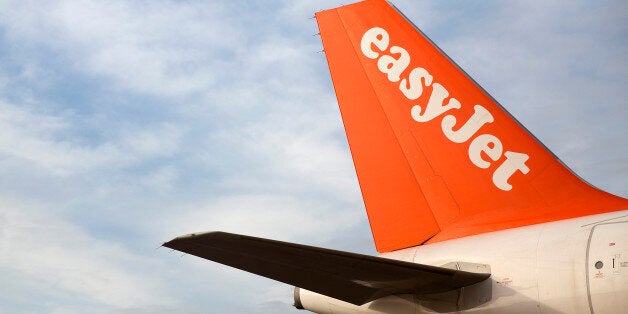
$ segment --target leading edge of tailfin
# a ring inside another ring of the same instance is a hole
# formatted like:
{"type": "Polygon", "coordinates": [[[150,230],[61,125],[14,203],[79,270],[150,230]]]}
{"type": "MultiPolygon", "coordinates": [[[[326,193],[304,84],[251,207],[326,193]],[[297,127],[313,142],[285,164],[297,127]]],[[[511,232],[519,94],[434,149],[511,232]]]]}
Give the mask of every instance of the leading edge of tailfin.
{"type": "Polygon", "coordinates": [[[349,144],[377,250],[383,252],[433,242],[522,226],[624,209],[628,208],[628,200],[600,191],[579,179],[395,8],[383,0],[369,0],[315,13],[349,144]]]}

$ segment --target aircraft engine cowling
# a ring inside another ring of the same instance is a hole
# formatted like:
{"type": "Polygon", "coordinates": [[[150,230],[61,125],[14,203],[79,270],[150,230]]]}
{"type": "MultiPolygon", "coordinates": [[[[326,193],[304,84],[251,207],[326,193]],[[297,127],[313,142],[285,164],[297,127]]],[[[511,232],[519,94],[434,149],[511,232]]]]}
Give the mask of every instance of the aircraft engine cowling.
{"type": "Polygon", "coordinates": [[[398,313],[402,314],[409,313],[417,313],[419,306],[414,300],[412,295],[388,296],[359,306],[322,295],[295,286],[294,293],[294,306],[298,309],[303,309],[318,313],[398,313]]]}

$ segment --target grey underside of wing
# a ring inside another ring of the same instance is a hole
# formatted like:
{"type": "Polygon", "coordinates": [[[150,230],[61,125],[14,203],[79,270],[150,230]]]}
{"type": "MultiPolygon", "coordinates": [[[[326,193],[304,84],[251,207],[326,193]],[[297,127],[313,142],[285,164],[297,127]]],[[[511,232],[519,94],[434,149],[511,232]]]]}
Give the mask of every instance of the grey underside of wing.
{"type": "Polygon", "coordinates": [[[354,304],[360,305],[388,295],[409,294],[429,294],[450,291],[475,284],[489,278],[490,274],[473,273],[457,270],[388,259],[285,242],[222,232],[210,232],[179,237],[163,244],[163,246],[269,278],[354,304]]]}

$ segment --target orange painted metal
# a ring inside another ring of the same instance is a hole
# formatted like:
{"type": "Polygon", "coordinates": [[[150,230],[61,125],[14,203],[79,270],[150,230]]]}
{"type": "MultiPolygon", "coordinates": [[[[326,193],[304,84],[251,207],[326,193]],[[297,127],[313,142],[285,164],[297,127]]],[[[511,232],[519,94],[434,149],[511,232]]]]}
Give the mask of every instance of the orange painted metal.
{"type": "Polygon", "coordinates": [[[578,178],[432,43],[386,1],[369,0],[317,13],[317,19],[332,78],[377,250],[381,252],[499,230],[619,210],[628,208],[628,200],[598,190],[578,178]],[[422,67],[434,77],[431,85],[424,82],[423,94],[413,101],[400,92],[399,81],[393,82],[378,66],[378,58],[386,54],[398,60],[400,54],[389,51],[395,45],[409,52],[410,62],[400,76],[407,79],[412,69],[422,67]],[[428,121],[419,122],[410,114],[413,106],[418,105],[425,111],[436,82],[444,87],[462,106],[445,112],[428,121]],[[445,133],[443,119],[449,115],[456,119],[455,131],[474,115],[476,104],[485,108],[493,118],[492,122],[482,124],[469,139],[459,142],[452,141],[445,133]],[[497,140],[504,148],[495,161],[484,152],[479,155],[489,166],[481,168],[471,160],[471,146],[480,135],[497,140]],[[385,30],[391,40],[381,52],[376,45],[369,45],[378,55],[377,59],[367,58],[361,47],[363,35],[375,26],[385,30]],[[513,187],[508,191],[498,184],[499,171],[509,167],[516,169],[507,173],[507,183],[513,187]],[[506,152],[528,156],[524,163],[511,161],[506,152]]]}

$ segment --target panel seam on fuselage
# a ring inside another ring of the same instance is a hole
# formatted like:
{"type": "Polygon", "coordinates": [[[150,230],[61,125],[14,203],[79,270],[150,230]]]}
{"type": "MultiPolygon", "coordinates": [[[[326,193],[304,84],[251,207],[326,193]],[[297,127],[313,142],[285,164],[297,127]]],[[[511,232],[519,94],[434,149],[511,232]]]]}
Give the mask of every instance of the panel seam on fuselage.
{"type": "MultiPolygon", "coordinates": [[[[589,257],[590,245],[595,228],[602,225],[606,225],[623,223],[627,223],[628,221],[618,221],[616,222],[598,223],[594,226],[591,229],[587,243],[586,251],[585,272],[586,276],[587,292],[588,302],[589,300],[589,306],[591,314],[595,314],[594,313],[591,297],[589,281],[589,257]]],[[[627,216],[620,216],[622,217],[612,218],[615,219],[621,218],[627,216]]],[[[613,219],[608,219],[611,220],[613,219]]],[[[604,220],[607,221],[609,220],[604,220]]]]}
{"type": "Polygon", "coordinates": [[[535,252],[535,266],[536,272],[537,300],[537,304],[539,311],[539,313],[543,313],[543,311],[541,305],[541,294],[540,290],[541,290],[540,282],[539,257],[539,248],[541,244],[541,240],[543,236],[544,231],[547,225],[542,225],[541,229],[538,236],[537,241],[535,252]]]}
{"type": "MultiPolygon", "coordinates": [[[[628,217],[628,215],[625,215],[621,216],[607,219],[600,221],[591,223],[584,225],[580,226],[583,227],[584,227],[596,224],[600,224],[613,220],[628,217]]],[[[612,222],[615,223],[617,222],[612,222]]]]}
{"type": "Polygon", "coordinates": [[[589,279],[589,255],[590,245],[592,238],[593,233],[595,229],[598,225],[594,225],[591,229],[588,239],[586,249],[586,256],[585,265],[586,285],[587,297],[591,314],[594,314],[591,297],[589,279]]]}

